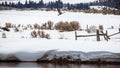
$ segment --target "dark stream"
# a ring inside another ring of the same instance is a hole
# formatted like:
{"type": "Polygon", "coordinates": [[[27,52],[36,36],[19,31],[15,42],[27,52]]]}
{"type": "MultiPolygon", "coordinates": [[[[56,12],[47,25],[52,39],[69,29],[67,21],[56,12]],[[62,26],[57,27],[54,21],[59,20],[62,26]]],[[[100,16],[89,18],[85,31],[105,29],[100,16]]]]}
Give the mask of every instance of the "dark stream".
{"type": "Polygon", "coordinates": [[[17,63],[13,62],[15,63],[11,62],[0,62],[0,68],[120,68],[120,65],[106,64],[107,65],[101,64],[103,65],[95,64],[63,64],[65,65],[61,64],[55,64],[47,63],[49,64],[45,63],[36,63],[32,62],[34,63],[30,62],[32,63],[26,62],[17,63]]]}

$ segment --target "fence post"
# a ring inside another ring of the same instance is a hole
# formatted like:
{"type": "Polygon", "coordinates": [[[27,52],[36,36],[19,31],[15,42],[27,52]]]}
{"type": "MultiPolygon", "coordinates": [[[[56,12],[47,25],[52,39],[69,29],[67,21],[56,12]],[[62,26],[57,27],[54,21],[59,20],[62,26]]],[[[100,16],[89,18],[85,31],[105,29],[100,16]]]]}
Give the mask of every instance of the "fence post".
{"type": "Polygon", "coordinates": [[[96,30],[96,37],[97,41],[100,41],[99,30],[96,30]]]}
{"type": "Polygon", "coordinates": [[[108,42],[108,33],[106,29],[106,39],[108,42]]]}
{"type": "Polygon", "coordinates": [[[75,40],[77,40],[77,32],[75,30],[75,40]]]}
{"type": "Polygon", "coordinates": [[[119,34],[120,32],[120,27],[119,29],[119,34]]]}

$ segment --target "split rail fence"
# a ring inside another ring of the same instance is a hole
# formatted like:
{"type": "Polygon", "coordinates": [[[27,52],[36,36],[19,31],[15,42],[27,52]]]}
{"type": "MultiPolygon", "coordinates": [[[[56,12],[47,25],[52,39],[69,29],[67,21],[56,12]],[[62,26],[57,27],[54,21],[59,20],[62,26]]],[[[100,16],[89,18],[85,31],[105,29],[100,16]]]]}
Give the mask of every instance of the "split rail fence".
{"type": "Polygon", "coordinates": [[[120,34],[120,29],[119,27],[119,32],[114,33],[110,35],[108,35],[108,31],[105,32],[107,33],[102,32],[101,34],[98,29],[97,31],[96,29],[96,34],[90,35],[77,35],[77,32],[75,30],[75,39],[76,41],[78,37],[89,37],[96,36],[96,41],[100,41],[100,35],[101,37],[102,35],[107,42],[110,38],[110,37],[115,35],[120,34]]]}

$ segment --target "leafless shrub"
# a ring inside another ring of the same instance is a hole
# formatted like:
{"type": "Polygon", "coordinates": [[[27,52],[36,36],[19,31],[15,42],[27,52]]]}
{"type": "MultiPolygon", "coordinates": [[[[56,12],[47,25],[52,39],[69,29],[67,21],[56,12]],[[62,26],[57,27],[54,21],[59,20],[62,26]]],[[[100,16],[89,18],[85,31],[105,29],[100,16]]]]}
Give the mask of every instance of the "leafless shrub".
{"type": "Polygon", "coordinates": [[[75,21],[70,22],[71,25],[73,30],[77,30],[81,27],[80,26],[79,22],[75,21]]]}
{"type": "Polygon", "coordinates": [[[15,32],[19,32],[19,29],[17,28],[14,29],[15,32]]]}
{"type": "Polygon", "coordinates": [[[23,27],[23,30],[27,30],[27,27],[23,27]]]}
{"type": "Polygon", "coordinates": [[[35,30],[31,32],[31,36],[34,38],[38,37],[37,36],[37,32],[35,30]]]}
{"type": "Polygon", "coordinates": [[[43,25],[42,23],[41,29],[47,29],[47,24],[45,22],[43,25]]]}
{"type": "Polygon", "coordinates": [[[55,29],[58,30],[62,30],[63,22],[61,21],[59,22],[55,25],[55,29]]]}
{"type": "Polygon", "coordinates": [[[89,27],[88,26],[87,24],[87,29],[85,30],[89,33],[93,33],[96,32],[97,27],[93,25],[89,27]]]}
{"type": "Polygon", "coordinates": [[[40,29],[40,25],[36,23],[34,25],[35,30],[36,29],[40,29]]]}
{"type": "Polygon", "coordinates": [[[57,30],[64,31],[71,31],[78,30],[80,27],[79,22],[74,21],[70,22],[63,22],[62,21],[58,22],[55,26],[56,31],[57,30]]]}
{"type": "Polygon", "coordinates": [[[2,33],[2,38],[7,38],[5,33],[2,33]]]}
{"type": "Polygon", "coordinates": [[[90,30],[87,24],[86,31],[86,32],[90,33],[90,30]]]}
{"type": "Polygon", "coordinates": [[[63,30],[68,31],[72,31],[73,30],[71,24],[69,22],[65,22],[65,24],[64,22],[62,28],[63,26],[63,30]]]}
{"type": "Polygon", "coordinates": [[[41,30],[35,31],[35,30],[31,32],[31,36],[34,38],[37,38],[37,36],[41,38],[43,38],[50,39],[50,35],[44,32],[45,31],[39,31],[41,30]]]}
{"type": "Polygon", "coordinates": [[[7,28],[11,28],[12,24],[10,23],[5,23],[5,27],[7,28]]]}
{"type": "Polygon", "coordinates": [[[17,27],[20,27],[22,25],[20,24],[19,23],[17,27]]]}
{"type": "Polygon", "coordinates": [[[42,38],[46,37],[45,36],[45,32],[43,31],[38,30],[37,33],[38,36],[42,38]]]}
{"type": "Polygon", "coordinates": [[[11,24],[11,28],[17,28],[16,24],[11,24]]]}
{"type": "Polygon", "coordinates": [[[41,36],[39,37],[44,38],[45,38],[45,32],[43,31],[41,31],[41,36]]]}
{"type": "Polygon", "coordinates": [[[103,25],[99,25],[99,32],[102,33],[103,33],[103,29],[104,29],[103,25]]]}
{"type": "Polygon", "coordinates": [[[46,33],[43,31],[41,31],[41,38],[43,38],[50,39],[50,35],[46,33]]]}
{"type": "Polygon", "coordinates": [[[48,29],[50,29],[51,31],[53,24],[53,22],[52,21],[48,21],[47,23],[48,25],[48,29]]]}
{"type": "Polygon", "coordinates": [[[41,36],[41,31],[39,30],[38,29],[37,34],[40,38],[41,36]]]}
{"type": "Polygon", "coordinates": [[[87,34],[88,33],[92,33],[90,31],[90,29],[86,29],[87,34]]]}
{"type": "MultiPolygon", "coordinates": [[[[32,30],[33,28],[30,23],[29,25],[28,23],[27,28],[28,28],[32,30]]],[[[37,27],[38,29],[38,26],[37,27]]]]}
{"type": "Polygon", "coordinates": [[[45,37],[46,39],[50,39],[50,35],[48,34],[46,34],[45,37]]]}
{"type": "Polygon", "coordinates": [[[91,26],[90,27],[90,31],[92,32],[96,32],[97,27],[93,25],[91,26]]]}

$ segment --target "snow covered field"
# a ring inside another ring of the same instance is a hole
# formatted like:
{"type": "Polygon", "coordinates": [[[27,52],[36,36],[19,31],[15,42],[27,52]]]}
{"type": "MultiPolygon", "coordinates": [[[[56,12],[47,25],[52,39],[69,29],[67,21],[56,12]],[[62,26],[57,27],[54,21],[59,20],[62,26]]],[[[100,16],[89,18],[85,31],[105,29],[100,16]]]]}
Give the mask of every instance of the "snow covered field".
{"type": "MultiPolygon", "coordinates": [[[[113,57],[114,56],[118,58],[120,58],[120,56],[117,56],[111,53],[120,53],[120,34],[111,37],[111,38],[108,42],[103,39],[103,37],[101,37],[101,41],[99,42],[96,41],[96,37],[92,37],[80,38],[77,40],[75,40],[75,33],[74,31],[68,32],[60,32],[56,30],[42,30],[51,35],[50,36],[51,39],[39,38],[32,38],[30,35],[31,31],[34,31],[32,30],[22,30],[19,32],[14,32],[14,31],[12,28],[10,32],[2,31],[1,29],[0,36],[0,57],[8,56],[10,54],[14,55],[23,61],[35,61],[39,58],[43,56],[46,52],[49,52],[49,50],[53,50],[54,51],[50,52],[48,58],[51,59],[51,52],[53,58],[53,55],[61,54],[60,56],[68,55],[72,55],[74,59],[76,56],[77,55],[81,55],[75,59],[81,58],[79,59],[84,59],[86,60],[91,58],[92,57],[98,57],[98,59],[101,55],[103,57],[107,55],[107,57],[109,56],[113,57]],[[90,53],[91,57],[89,57],[85,54],[82,52],[92,52],[94,53],[90,53]],[[2,38],[2,33],[5,32],[7,37],[8,38],[2,38]],[[61,36],[64,39],[60,39],[61,36]],[[99,54],[97,54],[93,52],[97,52],[99,54]],[[24,38],[21,37],[25,36],[24,37],[24,38]],[[94,56],[91,55],[93,54],[94,56]],[[72,51],[74,52],[71,52],[72,51]]],[[[108,34],[112,34],[113,33],[118,32],[118,28],[120,28],[120,16],[118,15],[110,15],[96,14],[77,12],[72,12],[64,11],[65,13],[59,16],[58,17],[58,13],[55,11],[42,11],[38,10],[26,11],[6,10],[8,11],[0,11],[0,26],[4,26],[6,22],[12,23],[15,24],[24,24],[24,25],[37,23],[41,25],[41,24],[46,22],[50,20],[56,23],[60,21],[78,21],[83,29],[86,29],[86,25],[93,25],[97,26],[102,25],[104,26],[105,30],[108,30],[108,34]],[[112,26],[114,26],[114,29],[108,29],[112,26]]],[[[80,34],[88,34],[87,32],[83,31],[77,31],[79,35],[80,34]]],[[[4,59],[6,58],[1,58],[4,59]]]]}
{"type": "Polygon", "coordinates": [[[114,15],[110,14],[112,15],[95,14],[88,13],[76,12],[71,12],[63,11],[66,13],[62,14],[64,15],[58,16],[58,13],[54,11],[42,11],[38,10],[28,11],[19,11],[13,10],[7,11],[8,10],[4,11],[0,11],[0,25],[1,25],[7,22],[18,24],[32,24],[36,23],[41,24],[47,22],[49,20],[54,22],[55,23],[59,22],[60,21],[76,21],[80,22],[81,25],[83,29],[86,28],[86,25],[94,25],[99,26],[97,25],[101,24],[105,27],[109,28],[111,26],[117,27],[117,29],[119,25],[120,27],[120,21],[119,23],[120,16],[118,15],[114,15]]]}

